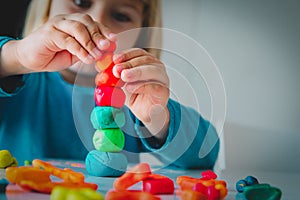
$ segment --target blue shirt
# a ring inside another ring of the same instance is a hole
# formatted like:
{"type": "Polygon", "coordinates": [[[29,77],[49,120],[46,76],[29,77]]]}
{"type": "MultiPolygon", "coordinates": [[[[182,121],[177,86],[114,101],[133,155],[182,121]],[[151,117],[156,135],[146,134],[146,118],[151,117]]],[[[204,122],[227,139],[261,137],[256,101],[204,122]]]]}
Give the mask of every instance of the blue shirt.
{"type": "MultiPolygon", "coordinates": [[[[0,86],[0,149],[8,149],[16,159],[21,163],[26,160],[49,158],[72,159],[84,160],[88,152],[94,149],[92,142],[92,138],[95,131],[90,121],[90,114],[94,106],[93,92],[95,88],[87,88],[67,83],[58,72],[33,73],[21,76],[25,85],[17,87],[11,92],[4,91],[0,86]]],[[[129,161],[137,161],[138,154],[142,152],[147,152],[155,156],[166,165],[170,164],[185,168],[212,168],[217,158],[219,149],[219,143],[218,136],[214,127],[197,112],[190,107],[184,106],[170,98],[167,105],[170,112],[170,122],[167,139],[163,144],[159,144],[154,138],[147,138],[143,137],[146,130],[143,125],[132,113],[127,107],[123,108],[126,118],[126,124],[122,129],[125,135],[125,146],[123,151],[127,156],[129,161]],[[211,143],[212,150],[207,153],[205,157],[199,157],[199,152],[206,134],[208,138],[208,143],[211,143]]]]}

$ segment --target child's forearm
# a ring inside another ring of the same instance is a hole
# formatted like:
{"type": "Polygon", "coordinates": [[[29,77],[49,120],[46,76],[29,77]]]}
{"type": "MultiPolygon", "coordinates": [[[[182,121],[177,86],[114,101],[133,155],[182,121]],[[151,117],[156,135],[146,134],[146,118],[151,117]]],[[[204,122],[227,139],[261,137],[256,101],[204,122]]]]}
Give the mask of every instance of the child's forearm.
{"type": "Polygon", "coordinates": [[[165,141],[166,137],[167,137],[170,119],[170,115],[169,111],[167,107],[165,109],[161,109],[161,107],[158,108],[150,114],[151,116],[151,121],[150,123],[146,123],[144,124],[151,134],[151,136],[153,136],[159,140],[161,141],[165,141]]]}
{"type": "Polygon", "coordinates": [[[4,77],[12,75],[23,74],[28,73],[31,71],[30,70],[22,66],[19,61],[17,55],[16,50],[17,40],[10,40],[2,46],[0,54],[0,77],[4,77]]]}
{"type": "MultiPolygon", "coordinates": [[[[170,116],[167,138],[165,140],[160,146],[156,146],[151,143],[147,139],[143,138],[141,140],[146,150],[150,151],[161,161],[165,164],[172,164],[179,167],[188,168],[211,168],[214,166],[219,150],[219,141],[217,132],[213,125],[202,117],[196,110],[182,105],[177,102],[170,99],[168,105],[170,116]],[[204,150],[204,158],[199,153],[202,146],[210,147],[204,150]],[[207,140],[203,139],[208,136],[207,140]]],[[[139,129],[136,129],[138,135],[142,136],[146,133],[139,125],[139,129]]]]}

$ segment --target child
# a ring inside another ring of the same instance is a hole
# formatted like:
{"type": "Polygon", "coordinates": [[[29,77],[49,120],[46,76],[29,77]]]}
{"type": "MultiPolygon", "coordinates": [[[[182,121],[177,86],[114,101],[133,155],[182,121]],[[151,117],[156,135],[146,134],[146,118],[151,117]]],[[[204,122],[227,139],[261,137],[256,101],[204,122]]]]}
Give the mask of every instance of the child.
{"type": "MultiPolygon", "coordinates": [[[[88,151],[81,140],[82,133],[77,133],[72,112],[72,91],[76,83],[76,77],[82,75],[90,73],[92,64],[102,57],[104,51],[108,50],[117,39],[116,34],[132,29],[144,27],[160,27],[160,0],[32,0],[26,21],[23,38],[18,40],[6,37],[0,37],[1,50],[0,81],[0,148],[9,150],[20,162],[36,158],[47,158],[84,159],[88,151]],[[85,63],[83,70],[79,67],[78,63],[85,63]]],[[[212,125],[193,109],[182,105],[169,98],[169,79],[163,63],[159,60],[159,52],[152,49],[145,50],[133,47],[114,54],[113,60],[116,64],[113,69],[115,77],[120,77],[125,83],[124,90],[126,94],[126,105],[123,109],[126,116],[126,124],[122,129],[125,135],[125,144],[124,151],[128,156],[129,161],[134,161],[140,152],[151,152],[164,163],[186,168],[210,168],[214,166],[219,150],[219,142],[215,144],[212,150],[204,158],[199,158],[198,154],[207,133],[211,142],[215,142],[217,134],[212,125]]],[[[136,34],[133,44],[137,42],[140,36],[136,34]]],[[[92,134],[90,130],[86,130],[86,134],[92,134]]],[[[146,41],[153,41],[151,37],[146,41]]]]}

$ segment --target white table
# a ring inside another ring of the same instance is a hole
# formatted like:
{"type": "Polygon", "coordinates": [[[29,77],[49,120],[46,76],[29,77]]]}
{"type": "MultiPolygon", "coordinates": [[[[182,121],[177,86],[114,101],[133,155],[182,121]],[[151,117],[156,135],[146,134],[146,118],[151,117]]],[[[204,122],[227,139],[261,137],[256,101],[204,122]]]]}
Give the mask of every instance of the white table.
{"type": "MultiPolygon", "coordinates": [[[[297,194],[299,185],[298,181],[300,177],[300,174],[281,174],[269,172],[257,172],[253,173],[247,172],[241,170],[237,171],[232,171],[226,170],[218,173],[218,179],[224,179],[227,183],[227,187],[229,191],[226,200],[232,200],[237,199],[236,196],[238,194],[235,190],[235,184],[238,179],[242,179],[248,175],[253,175],[263,182],[279,188],[283,191],[283,199],[296,200],[298,195],[297,194]]],[[[100,177],[96,177],[88,175],[84,167],[84,162],[72,161],[48,160],[53,164],[58,167],[64,168],[67,167],[85,174],[85,182],[92,182],[98,184],[98,191],[104,194],[109,190],[113,188],[113,183],[115,178],[100,177]]],[[[10,184],[7,189],[6,194],[0,194],[0,200],[49,200],[49,195],[45,194],[30,192],[22,190],[18,186],[10,184]]],[[[176,187],[176,178],[182,175],[186,175],[194,177],[201,177],[201,170],[184,170],[177,168],[171,167],[160,169],[156,166],[152,166],[151,168],[153,172],[165,175],[173,179],[176,187]]],[[[163,200],[180,199],[174,191],[174,195],[159,195],[163,200]]],[[[132,189],[141,189],[141,182],[129,188],[132,189]]]]}

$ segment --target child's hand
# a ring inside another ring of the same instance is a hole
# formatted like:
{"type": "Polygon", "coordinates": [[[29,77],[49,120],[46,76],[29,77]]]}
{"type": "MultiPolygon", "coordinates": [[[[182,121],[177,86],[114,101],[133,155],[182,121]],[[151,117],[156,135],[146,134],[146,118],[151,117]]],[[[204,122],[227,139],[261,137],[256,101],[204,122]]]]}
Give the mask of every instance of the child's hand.
{"type": "Polygon", "coordinates": [[[116,65],[113,69],[114,75],[121,78],[125,83],[124,90],[127,97],[126,104],[139,120],[143,122],[153,135],[164,138],[163,135],[169,123],[169,112],[167,108],[167,104],[169,97],[169,79],[164,64],[152,55],[144,50],[136,48],[132,48],[121,52],[115,55],[113,59],[116,65]]]}
{"type": "Polygon", "coordinates": [[[32,33],[23,39],[17,42],[17,49],[16,51],[18,59],[21,65],[33,71],[59,71],[67,68],[76,62],[80,60],[87,64],[91,64],[102,55],[101,51],[110,47],[110,41],[115,40],[115,35],[110,32],[108,28],[93,21],[89,15],[76,13],[78,14],[60,15],[54,17],[48,21],[42,26],[32,33]]]}

